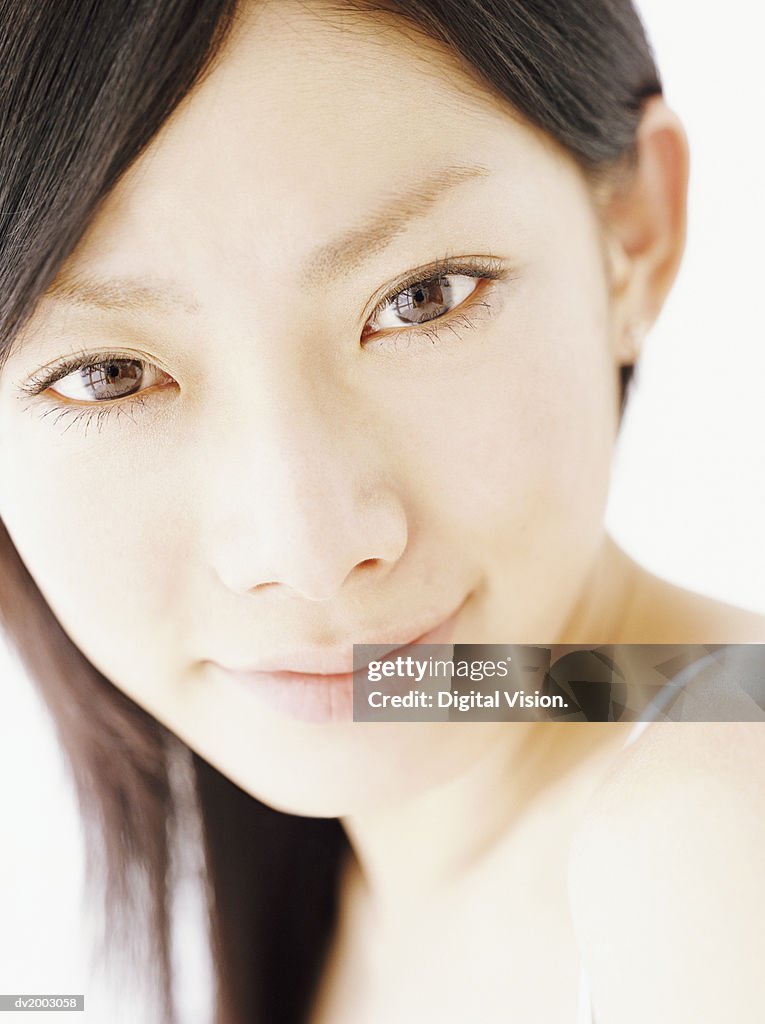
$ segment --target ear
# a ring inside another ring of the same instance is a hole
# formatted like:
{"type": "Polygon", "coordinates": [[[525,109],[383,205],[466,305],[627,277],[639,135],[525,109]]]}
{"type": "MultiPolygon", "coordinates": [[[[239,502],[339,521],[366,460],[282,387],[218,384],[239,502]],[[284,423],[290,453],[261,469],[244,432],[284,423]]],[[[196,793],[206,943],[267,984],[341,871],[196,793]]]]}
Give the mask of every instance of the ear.
{"type": "Polygon", "coordinates": [[[611,285],[613,342],[615,359],[619,365],[633,364],[639,356],[642,340],[657,317],[678,271],[685,244],[687,217],[687,197],[689,162],[687,138],[680,122],[661,97],[653,97],[645,105],[637,135],[635,166],[608,190],[600,203],[605,223],[609,280],[611,285]]]}

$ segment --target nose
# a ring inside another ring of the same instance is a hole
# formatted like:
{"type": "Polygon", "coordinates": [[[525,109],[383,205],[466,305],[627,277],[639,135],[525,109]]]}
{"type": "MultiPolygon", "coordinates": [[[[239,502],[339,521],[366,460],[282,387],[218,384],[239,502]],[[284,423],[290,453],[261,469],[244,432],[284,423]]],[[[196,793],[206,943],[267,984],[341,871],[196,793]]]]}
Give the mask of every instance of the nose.
{"type": "Polygon", "coordinates": [[[364,410],[342,401],[328,386],[276,402],[255,403],[228,429],[225,453],[205,491],[211,510],[211,559],[218,577],[230,591],[241,595],[281,589],[312,601],[325,601],[338,593],[350,579],[380,580],[399,560],[407,545],[407,520],[403,503],[386,469],[384,457],[364,410]]]}

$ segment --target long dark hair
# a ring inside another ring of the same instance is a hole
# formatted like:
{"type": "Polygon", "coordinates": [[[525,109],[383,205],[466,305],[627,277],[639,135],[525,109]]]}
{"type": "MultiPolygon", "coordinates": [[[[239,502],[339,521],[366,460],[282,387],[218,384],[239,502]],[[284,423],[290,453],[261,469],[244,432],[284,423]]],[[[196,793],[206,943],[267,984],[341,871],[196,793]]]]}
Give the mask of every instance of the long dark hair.
{"type": "MultiPolygon", "coordinates": [[[[191,835],[190,822],[201,824],[205,884],[216,986],[216,1024],[295,1024],[306,1019],[334,925],[340,864],[348,844],[338,821],[303,818],[275,812],[245,793],[188,748],[95,669],[62,630],[0,523],[0,615],[7,633],[46,701],[71,768],[88,838],[89,877],[98,880],[108,930],[116,950],[128,950],[130,936],[142,933],[150,943],[146,964],[154,965],[163,1021],[177,1021],[172,982],[172,893],[176,878],[174,850],[191,835]],[[185,764],[192,786],[184,799],[173,765],[185,764]]],[[[0,0],[0,368],[18,333],[97,212],[99,205],[184,97],[209,72],[226,39],[237,4],[231,0],[0,0]]],[[[662,88],[642,26],[630,0],[348,0],[334,10],[390,17],[450,47],[471,73],[567,150],[589,174],[600,174],[630,160],[644,101],[662,88]]]]}

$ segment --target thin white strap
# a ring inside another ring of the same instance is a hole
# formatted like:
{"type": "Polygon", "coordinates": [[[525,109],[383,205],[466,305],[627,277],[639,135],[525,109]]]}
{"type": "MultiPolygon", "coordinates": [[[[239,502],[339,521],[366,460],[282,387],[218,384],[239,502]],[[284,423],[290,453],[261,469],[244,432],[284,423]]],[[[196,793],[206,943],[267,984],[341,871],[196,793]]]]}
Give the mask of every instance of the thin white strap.
{"type": "Polygon", "coordinates": [[[576,1024],[593,1024],[593,1020],[589,980],[586,972],[583,967],[580,974],[579,996],[577,1009],[576,1024]]]}
{"type": "Polygon", "coordinates": [[[665,707],[673,695],[690,681],[708,667],[716,661],[715,653],[708,653],[685,667],[668,681],[651,704],[643,710],[640,717],[636,722],[625,743],[625,747],[634,742],[653,721],[660,720],[665,707]]]}

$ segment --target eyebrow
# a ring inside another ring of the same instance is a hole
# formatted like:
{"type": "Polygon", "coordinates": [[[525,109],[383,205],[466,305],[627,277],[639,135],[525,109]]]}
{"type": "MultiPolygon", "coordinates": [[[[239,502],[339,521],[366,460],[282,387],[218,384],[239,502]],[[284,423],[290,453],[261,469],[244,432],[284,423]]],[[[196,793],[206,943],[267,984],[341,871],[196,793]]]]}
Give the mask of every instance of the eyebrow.
{"type": "Polygon", "coordinates": [[[447,193],[460,184],[490,174],[489,169],[482,165],[454,165],[436,171],[424,181],[388,194],[382,206],[360,225],[342,234],[336,239],[314,250],[303,267],[300,278],[306,284],[331,281],[356,269],[367,260],[387,248],[396,237],[401,234],[411,221],[422,216],[447,193]]]}
{"type": "Polygon", "coordinates": [[[45,296],[72,304],[93,307],[109,311],[142,312],[169,306],[174,306],[193,313],[199,311],[199,305],[171,282],[152,281],[123,277],[105,279],[86,273],[64,271],[60,274],[46,291],[45,296]]]}
{"type": "MultiPolygon", "coordinates": [[[[484,165],[467,165],[459,164],[443,168],[429,175],[425,180],[388,193],[379,208],[358,225],[312,251],[298,273],[298,281],[305,285],[325,284],[357,269],[365,262],[385,249],[400,235],[411,221],[423,216],[438,201],[459,184],[490,174],[484,165]]],[[[63,270],[44,294],[48,297],[71,304],[111,311],[146,312],[174,307],[190,313],[199,313],[199,303],[171,281],[148,280],[126,277],[105,279],[83,272],[63,270]]]]}

